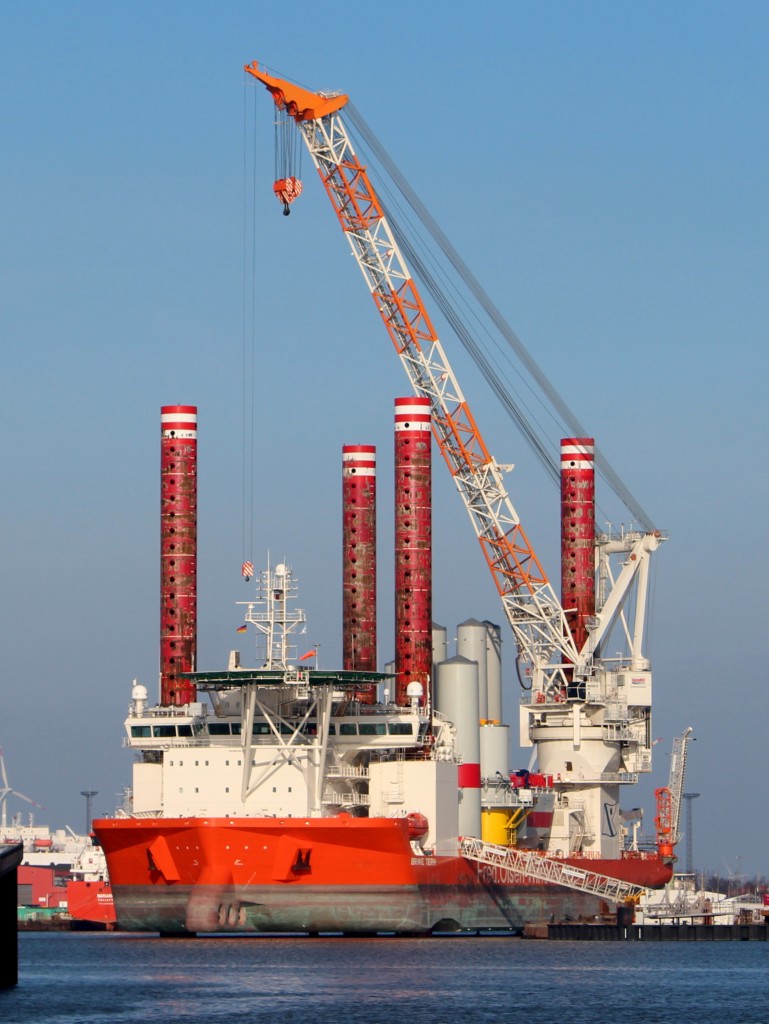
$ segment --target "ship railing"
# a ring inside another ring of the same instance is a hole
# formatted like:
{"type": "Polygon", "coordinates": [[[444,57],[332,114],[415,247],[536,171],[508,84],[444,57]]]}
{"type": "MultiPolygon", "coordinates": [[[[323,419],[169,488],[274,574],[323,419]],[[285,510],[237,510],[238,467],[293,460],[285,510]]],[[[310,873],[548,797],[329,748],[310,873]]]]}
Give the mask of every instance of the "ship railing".
{"type": "Polygon", "coordinates": [[[322,801],[325,805],[338,806],[345,806],[349,805],[362,806],[369,806],[370,800],[369,794],[355,791],[349,791],[341,792],[327,787],[323,792],[322,801]]]}
{"type": "Polygon", "coordinates": [[[602,732],[604,740],[608,742],[612,742],[631,741],[636,738],[636,734],[630,726],[624,722],[605,722],[602,726],[602,732]]]}
{"type": "Polygon", "coordinates": [[[468,860],[493,870],[493,882],[500,884],[525,884],[532,881],[546,882],[583,892],[588,892],[616,903],[636,902],[646,890],[642,887],[567,863],[538,852],[496,845],[474,838],[459,838],[460,854],[468,860]]]}
{"type": "Polygon", "coordinates": [[[644,750],[639,753],[631,755],[625,754],[626,763],[633,767],[636,776],[641,772],[647,773],[651,771],[652,767],[652,760],[650,754],[644,750]]]}
{"type": "Polygon", "coordinates": [[[530,800],[526,798],[531,791],[496,788],[492,785],[481,789],[481,800],[483,808],[506,808],[531,807],[533,803],[533,796],[530,800]]]}
{"type": "Polygon", "coordinates": [[[568,785],[595,784],[610,784],[614,783],[634,785],[638,783],[638,772],[613,772],[593,773],[573,772],[574,771],[555,776],[554,780],[556,785],[564,784],[568,785]]]}
{"type": "Polygon", "coordinates": [[[325,773],[327,777],[344,779],[349,778],[365,779],[369,777],[370,773],[368,767],[364,766],[336,765],[329,765],[325,773]]]}
{"type": "MultiPolygon", "coordinates": [[[[622,860],[659,860],[659,856],[656,846],[647,849],[629,850],[622,850],[622,860]]],[[[606,855],[597,850],[583,850],[579,854],[580,859],[584,859],[588,860],[592,859],[597,860],[605,859],[606,855]]],[[[551,853],[548,856],[557,858],[564,856],[559,853],[551,853]]]]}

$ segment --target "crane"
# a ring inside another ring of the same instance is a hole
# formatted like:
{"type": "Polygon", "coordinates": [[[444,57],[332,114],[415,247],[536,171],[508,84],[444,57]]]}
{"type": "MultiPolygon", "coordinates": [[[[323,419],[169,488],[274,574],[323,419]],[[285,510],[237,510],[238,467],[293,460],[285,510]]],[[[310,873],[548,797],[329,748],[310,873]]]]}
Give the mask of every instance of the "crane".
{"type": "Polygon", "coordinates": [[[592,843],[594,851],[617,855],[618,785],[635,780],[635,772],[651,770],[650,708],[651,676],[643,648],[650,557],[664,538],[657,529],[640,529],[597,535],[594,554],[599,598],[579,649],[568,623],[566,613],[530,542],[504,485],[504,467],[491,455],[463,393],[399,245],[396,232],[351,141],[342,112],[350,99],[345,93],[311,91],[271,74],[254,61],[244,71],[266,87],[282,117],[293,119],[308,150],[383,323],[416,395],[430,400],[434,436],[466,508],[514,636],[530,695],[522,707],[521,744],[537,746],[541,771],[551,772],[571,795],[565,837],[552,832],[550,842],[572,850],[592,843]],[[602,651],[617,624],[624,633],[626,654],[606,658],[602,651]]]}
{"type": "Polygon", "coordinates": [[[286,81],[272,77],[252,63],[245,70],[267,86],[277,106],[293,117],[301,132],[385,326],[417,395],[431,399],[435,438],[462,497],[495,582],[520,651],[525,651],[536,671],[576,664],[579,655],[569,632],[561,605],[526,535],[504,487],[501,468],[491,456],[461,390],[367,172],[354,151],[340,111],[347,102],[347,96],[313,94],[286,81]]]}
{"type": "Polygon", "coordinates": [[[655,790],[657,805],[656,825],[658,846],[661,850],[665,847],[665,853],[671,855],[680,838],[680,819],[686,768],[687,750],[693,728],[688,726],[681,735],[676,737],[673,742],[668,785],[655,790]]]}

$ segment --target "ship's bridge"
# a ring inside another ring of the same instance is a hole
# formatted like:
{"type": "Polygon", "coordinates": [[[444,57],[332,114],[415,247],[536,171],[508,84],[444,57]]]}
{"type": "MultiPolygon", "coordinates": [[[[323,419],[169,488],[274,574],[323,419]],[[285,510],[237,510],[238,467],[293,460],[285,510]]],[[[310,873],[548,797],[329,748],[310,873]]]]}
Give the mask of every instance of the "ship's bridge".
{"type": "Polygon", "coordinates": [[[153,707],[132,703],[126,725],[129,746],[146,750],[185,746],[242,744],[250,734],[250,745],[287,744],[315,744],[323,727],[322,703],[327,708],[326,735],[341,756],[362,746],[370,749],[408,749],[424,742],[429,722],[429,711],[415,703],[409,709],[389,703],[367,704],[355,699],[361,688],[390,681],[392,676],[386,673],[317,670],[292,667],[287,669],[234,670],[187,674],[199,693],[207,693],[212,706],[200,701],[180,706],[153,707]]]}

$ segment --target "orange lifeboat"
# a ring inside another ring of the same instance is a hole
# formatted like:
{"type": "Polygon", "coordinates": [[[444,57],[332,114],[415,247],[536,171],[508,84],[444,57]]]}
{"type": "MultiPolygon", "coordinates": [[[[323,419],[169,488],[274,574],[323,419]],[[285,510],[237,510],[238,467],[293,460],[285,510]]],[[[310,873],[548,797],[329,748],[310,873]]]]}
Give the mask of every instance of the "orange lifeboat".
{"type": "Polygon", "coordinates": [[[425,815],[419,812],[410,812],[407,816],[409,840],[414,840],[422,837],[428,832],[429,824],[425,815]]]}

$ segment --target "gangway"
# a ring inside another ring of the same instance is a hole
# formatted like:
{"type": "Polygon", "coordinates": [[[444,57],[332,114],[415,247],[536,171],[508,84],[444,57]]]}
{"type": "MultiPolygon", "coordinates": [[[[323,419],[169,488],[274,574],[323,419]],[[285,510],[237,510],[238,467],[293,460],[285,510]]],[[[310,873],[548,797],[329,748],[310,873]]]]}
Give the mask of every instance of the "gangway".
{"type": "Polygon", "coordinates": [[[499,874],[498,881],[505,883],[521,882],[528,878],[559,885],[583,892],[589,892],[616,903],[637,902],[646,890],[642,887],[581,868],[540,853],[492,844],[476,838],[460,838],[460,853],[465,859],[494,868],[499,874]]]}

